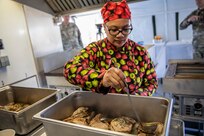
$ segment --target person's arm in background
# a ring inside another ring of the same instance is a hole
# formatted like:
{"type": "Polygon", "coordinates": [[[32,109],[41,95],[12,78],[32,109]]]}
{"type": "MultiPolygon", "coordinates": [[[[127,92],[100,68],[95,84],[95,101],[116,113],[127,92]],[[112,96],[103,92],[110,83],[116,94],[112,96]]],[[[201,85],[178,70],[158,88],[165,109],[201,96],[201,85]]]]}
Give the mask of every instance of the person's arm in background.
{"type": "Polygon", "coordinates": [[[194,11],[186,17],[180,24],[180,30],[186,29],[190,24],[192,24],[193,21],[190,20],[192,20],[191,17],[192,19],[195,15],[195,12],[197,11],[194,11]]]}
{"type": "Polygon", "coordinates": [[[200,17],[201,19],[199,20],[202,20],[200,21],[204,23],[204,14],[200,17]]]}
{"type": "Polygon", "coordinates": [[[81,86],[83,90],[90,90],[94,92],[99,92],[99,85],[101,81],[103,76],[105,73],[105,69],[100,70],[100,69],[97,68],[96,59],[97,61],[98,54],[100,54],[100,52],[98,49],[98,48],[95,43],[91,43],[85,48],[81,50],[80,54],[76,56],[65,64],[64,69],[64,75],[66,79],[67,80],[72,84],[76,85],[81,86]]]}
{"type": "Polygon", "coordinates": [[[78,37],[79,45],[83,48],[84,48],[83,45],[82,38],[81,37],[81,33],[78,27],[77,26],[78,37]]]}

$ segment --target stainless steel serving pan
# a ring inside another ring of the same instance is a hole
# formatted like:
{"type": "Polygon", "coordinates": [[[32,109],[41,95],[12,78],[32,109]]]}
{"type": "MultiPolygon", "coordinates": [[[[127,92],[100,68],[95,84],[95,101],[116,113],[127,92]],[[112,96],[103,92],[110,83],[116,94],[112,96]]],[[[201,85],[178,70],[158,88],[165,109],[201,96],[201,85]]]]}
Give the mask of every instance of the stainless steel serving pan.
{"type": "Polygon", "coordinates": [[[12,102],[17,103],[21,103],[30,104],[30,106],[29,106],[24,109],[17,112],[2,110],[0,110],[0,129],[14,129],[18,135],[23,135],[28,133],[32,130],[41,124],[41,122],[32,119],[33,115],[44,109],[58,100],[57,99],[56,95],[57,91],[56,89],[33,88],[22,87],[8,86],[7,86],[5,87],[0,88],[0,105],[4,106],[5,105],[12,102]]]}
{"type": "MultiPolygon", "coordinates": [[[[71,115],[78,107],[82,106],[86,106],[90,107],[94,109],[94,111],[108,115],[112,117],[126,116],[134,118],[134,114],[129,104],[127,95],[111,94],[104,95],[91,92],[74,92],[50,106],[44,110],[35,115],[34,114],[34,119],[42,121],[46,132],[47,136],[63,136],[67,135],[72,136],[108,136],[112,135],[117,136],[132,136],[132,134],[128,134],[122,133],[106,130],[99,129],[87,126],[80,125],[61,121],[65,118],[71,115]]],[[[162,136],[168,136],[169,132],[171,116],[172,108],[172,99],[168,99],[159,97],[149,97],[135,96],[131,96],[132,101],[134,106],[138,113],[141,118],[141,121],[146,122],[151,122],[158,121],[164,123],[164,128],[162,136]]]]}
{"type": "Polygon", "coordinates": [[[204,81],[204,60],[202,59],[198,60],[170,60],[168,66],[165,76],[163,79],[163,88],[164,92],[170,92],[174,94],[197,95],[202,96],[200,95],[204,95],[203,87],[204,81]]]}
{"type": "Polygon", "coordinates": [[[185,126],[183,121],[179,119],[175,118],[172,118],[171,121],[170,129],[169,136],[185,136],[185,132],[184,127],[185,129],[184,125],[185,126]]]}

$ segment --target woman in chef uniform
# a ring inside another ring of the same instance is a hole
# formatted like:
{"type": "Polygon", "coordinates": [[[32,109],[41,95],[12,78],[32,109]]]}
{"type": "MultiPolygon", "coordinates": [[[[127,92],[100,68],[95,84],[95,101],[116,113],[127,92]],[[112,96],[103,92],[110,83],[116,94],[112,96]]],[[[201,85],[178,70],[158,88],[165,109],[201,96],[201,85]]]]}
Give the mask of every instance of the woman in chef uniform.
{"type": "Polygon", "coordinates": [[[128,38],[133,28],[131,21],[131,13],[129,8],[125,0],[120,1],[122,2],[108,2],[102,7],[101,12],[104,21],[103,26],[105,30],[107,37],[101,40],[94,42],[90,43],[86,48],[82,49],[80,53],[72,59],[67,62],[64,67],[64,76],[71,84],[78,85],[84,90],[89,90],[94,92],[106,94],[107,93],[118,93],[123,94],[129,91],[131,95],[151,96],[156,90],[158,86],[154,65],[146,49],[128,38]]]}

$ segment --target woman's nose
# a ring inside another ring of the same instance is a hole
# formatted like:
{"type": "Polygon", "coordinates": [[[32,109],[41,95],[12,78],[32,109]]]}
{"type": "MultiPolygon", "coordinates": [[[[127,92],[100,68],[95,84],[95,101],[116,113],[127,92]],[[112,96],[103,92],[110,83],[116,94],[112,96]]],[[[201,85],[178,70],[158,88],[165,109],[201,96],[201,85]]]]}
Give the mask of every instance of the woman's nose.
{"type": "Polygon", "coordinates": [[[123,37],[125,36],[121,33],[123,32],[119,32],[116,36],[117,37],[123,37]]]}

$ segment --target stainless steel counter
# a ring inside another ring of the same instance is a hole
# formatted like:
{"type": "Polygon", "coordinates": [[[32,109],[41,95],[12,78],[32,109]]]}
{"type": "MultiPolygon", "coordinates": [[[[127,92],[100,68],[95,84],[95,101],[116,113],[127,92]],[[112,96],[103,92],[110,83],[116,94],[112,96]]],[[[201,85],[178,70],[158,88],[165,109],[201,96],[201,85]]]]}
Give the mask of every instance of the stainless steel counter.
{"type": "MultiPolygon", "coordinates": [[[[39,126],[35,129],[29,133],[23,136],[46,136],[45,130],[43,125],[41,125],[39,126]]],[[[14,136],[20,136],[22,135],[17,135],[17,134],[14,136]]]]}
{"type": "Polygon", "coordinates": [[[74,85],[69,83],[64,77],[63,74],[63,67],[60,67],[60,68],[53,70],[49,72],[44,73],[44,75],[45,75],[48,86],[50,87],[54,86],[55,87],[61,86],[68,87],[66,86],[71,87],[78,87],[74,85]]]}
{"type": "Polygon", "coordinates": [[[49,72],[44,73],[45,76],[63,76],[63,67],[60,67],[60,68],[53,70],[49,72]]]}

